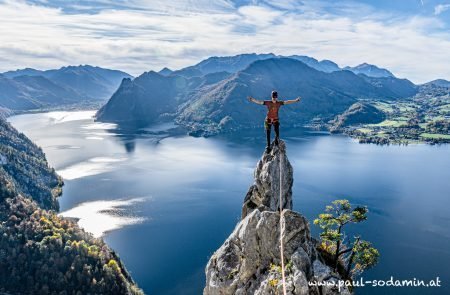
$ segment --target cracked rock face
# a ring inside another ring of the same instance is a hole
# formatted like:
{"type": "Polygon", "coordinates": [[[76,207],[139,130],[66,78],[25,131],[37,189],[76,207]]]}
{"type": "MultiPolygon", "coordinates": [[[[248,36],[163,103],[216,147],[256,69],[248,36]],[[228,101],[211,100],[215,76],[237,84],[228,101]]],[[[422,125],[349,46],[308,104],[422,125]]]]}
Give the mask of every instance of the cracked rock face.
{"type": "Polygon", "coordinates": [[[255,182],[250,187],[244,200],[242,211],[242,219],[252,211],[257,208],[261,211],[267,210],[274,211],[279,210],[280,178],[281,177],[282,209],[292,209],[292,196],[293,174],[293,169],[286,155],[286,147],[284,142],[280,141],[279,146],[275,146],[270,153],[264,153],[262,158],[259,161],[254,172],[254,178],[255,182]],[[281,175],[280,172],[280,166],[281,168],[281,175]]]}
{"type": "Polygon", "coordinates": [[[308,284],[312,282],[330,282],[340,280],[330,267],[325,264],[316,250],[314,241],[311,237],[309,224],[306,218],[292,210],[292,196],[293,170],[287,158],[284,142],[280,142],[280,147],[275,149],[270,153],[265,153],[257,165],[255,172],[255,183],[250,189],[244,201],[242,219],[231,234],[218,250],[211,257],[206,267],[206,285],[204,289],[204,295],[251,294],[283,294],[282,287],[280,249],[280,215],[278,211],[279,173],[279,160],[282,159],[282,183],[285,200],[283,204],[284,226],[283,238],[287,294],[312,294],[316,295],[351,294],[346,288],[342,288],[339,292],[337,287],[327,286],[318,287],[308,284]]]}

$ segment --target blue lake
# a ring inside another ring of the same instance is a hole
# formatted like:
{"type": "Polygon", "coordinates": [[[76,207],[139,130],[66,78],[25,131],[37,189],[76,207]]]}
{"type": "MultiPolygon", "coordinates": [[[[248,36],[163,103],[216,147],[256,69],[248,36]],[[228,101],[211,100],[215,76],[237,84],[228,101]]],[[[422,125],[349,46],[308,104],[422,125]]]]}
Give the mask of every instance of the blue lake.
{"type": "MultiPolygon", "coordinates": [[[[201,294],[204,283],[204,269],[210,256],[224,241],[239,220],[242,201],[253,180],[253,170],[264,149],[264,135],[262,130],[238,136],[220,136],[209,138],[197,138],[165,131],[175,126],[167,124],[133,133],[118,131],[113,125],[93,122],[93,112],[52,112],[14,116],[9,119],[12,124],[42,147],[50,163],[65,179],[64,193],[60,200],[62,215],[80,218],[80,224],[97,236],[103,236],[106,241],[119,255],[138,284],[147,294],[201,294]]],[[[294,208],[312,221],[328,203],[337,198],[347,198],[354,204],[369,206],[369,221],[349,228],[348,237],[359,233],[379,249],[381,256],[377,266],[363,274],[364,280],[397,278],[430,280],[440,277],[443,288],[383,288],[365,287],[357,290],[357,294],[450,294],[450,162],[450,145],[434,146],[425,145],[391,146],[362,145],[344,136],[317,133],[302,129],[282,131],[282,138],[287,142],[288,156],[294,168],[294,208]]],[[[311,224],[313,235],[317,237],[320,229],[311,224]]]]}

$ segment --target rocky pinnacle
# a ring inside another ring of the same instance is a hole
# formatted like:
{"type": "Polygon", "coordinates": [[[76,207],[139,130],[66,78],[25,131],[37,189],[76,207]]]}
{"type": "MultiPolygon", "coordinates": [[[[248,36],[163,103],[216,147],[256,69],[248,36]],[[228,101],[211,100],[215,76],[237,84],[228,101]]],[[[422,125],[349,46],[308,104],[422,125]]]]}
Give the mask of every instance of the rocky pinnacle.
{"type": "Polygon", "coordinates": [[[275,211],[279,210],[280,176],[282,177],[281,186],[282,184],[282,190],[283,209],[292,209],[292,196],[293,174],[293,169],[286,155],[286,144],[281,140],[278,146],[274,145],[274,147],[269,153],[265,152],[262,157],[258,162],[254,174],[254,184],[251,185],[244,200],[242,211],[242,220],[257,207],[261,211],[275,211]],[[280,174],[280,167],[282,172],[280,174]]]}
{"type": "Polygon", "coordinates": [[[287,294],[316,295],[351,294],[347,288],[343,288],[339,291],[336,284],[340,278],[324,261],[316,249],[316,241],[311,237],[309,224],[308,220],[299,213],[292,211],[292,196],[293,170],[286,154],[286,145],[282,140],[278,147],[274,147],[270,153],[264,153],[257,165],[254,174],[255,181],[245,197],[242,212],[242,218],[228,238],[211,257],[206,267],[206,285],[204,289],[204,295],[227,295],[238,294],[242,295],[257,294],[261,295],[272,294],[282,294],[280,248],[280,223],[279,207],[280,163],[281,159],[282,178],[281,183],[282,187],[285,230],[283,234],[287,294]],[[316,283],[328,283],[328,286],[317,286],[316,283]],[[334,282],[336,286],[330,286],[334,282]]]}

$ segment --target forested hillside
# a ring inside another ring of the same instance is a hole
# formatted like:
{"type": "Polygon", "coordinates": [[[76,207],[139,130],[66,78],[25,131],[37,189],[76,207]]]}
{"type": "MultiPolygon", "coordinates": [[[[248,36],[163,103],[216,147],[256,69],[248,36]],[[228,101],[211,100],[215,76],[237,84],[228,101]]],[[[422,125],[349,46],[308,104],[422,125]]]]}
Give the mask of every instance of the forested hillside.
{"type": "Polygon", "coordinates": [[[62,180],[48,164],[41,149],[34,144],[23,134],[19,133],[8,123],[0,119],[0,156],[3,160],[0,169],[1,173],[14,185],[16,192],[34,200],[41,208],[58,210],[58,206],[57,197],[61,194],[62,180]]]}
{"type": "Polygon", "coordinates": [[[61,194],[62,181],[48,164],[42,150],[4,121],[0,119],[0,288],[0,292],[16,294],[141,294],[116,253],[105,244],[103,240],[94,238],[78,226],[75,221],[57,216],[58,203],[56,198],[61,194]]]}

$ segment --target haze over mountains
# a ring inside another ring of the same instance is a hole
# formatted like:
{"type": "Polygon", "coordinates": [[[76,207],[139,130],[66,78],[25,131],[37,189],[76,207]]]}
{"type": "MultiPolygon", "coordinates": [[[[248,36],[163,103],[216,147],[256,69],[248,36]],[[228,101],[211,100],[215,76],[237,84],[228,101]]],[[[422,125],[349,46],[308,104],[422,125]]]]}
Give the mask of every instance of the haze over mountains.
{"type": "Polygon", "coordinates": [[[332,61],[326,60],[319,61],[311,57],[299,55],[283,56],[272,54],[253,54],[219,57],[210,57],[194,65],[174,71],[166,67],[158,72],[153,71],[147,72],[135,78],[124,72],[89,66],[69,66],[54,70],[42,71],[28,68],[0,74],[0,113],[7,115],[13,111],[36,110],[94,102],[98,105],[110,98],[96,115],[98,121],[112,122],[135,127],[166,121],[173,121],[188,128],[194,134],[208,135],[245,128],[253,128],[261,125],[266,108],[250,104],[246,99],[247,95],[259,99],[269,99],[270,92],[274,89],[278,90],[282,99],[290,99],[300,96],[304,99],[299,104],[282,107],[283,125],[291,126],[313,122],[327,122],[349,109],[351,105],[362,99],[393,100],[414,96],[420,87],[449,87],[450,82],[440,79],[418,86],[406,79],[398,79],[389,70],[365,63],[354,67],[340,67],[332,61]]]}
{"type": "Polygon", "coordinates": [[[166,67],[157,73],[164,75],[175,74],[187,76],[203,75],[216,72],[225,71],[230,73],[234,73],[244,69],[249,65],[255,61],[273,58],[289,58],[298,60],[317,70],[330,73],[334,71],[347,70],[354,72],[356,74],[364,74],[370,77],[395,77],[392,73],[386,69],[380,68],[374,65],[364,63],[354,67],[347,66],[341,69],[337,64],[330,60],[325,60],[319,61],[316,59],[311,57],[300,55],[292,55],[288,56],[276,55],[272,53],[266,54],[242,54],[234,56],[217,57],[215,56],[206,59],[193,66],[190,66],[177,71],[173,71],[166,67]]]}
{"type": "Polygon", "coordinates": [[[417,87],[407,79],[399,79],[387,70],[366,64],[353,68],[342,69],[335,63],[327,60],[321,61],[308,57],[295,55],[287,57],[278,56],[271,54],[243,54],[229,57],[211,57],[195,65],[176,71],[172,71],[166,68],[158,73],[153,71],[147,72],[133,80],[125,79],[117,91],[105,105],[97,112],[97,119],[101,121],[112,122],[139,127],[167,120],[174,120],[179,124],[189,128],[193,134],[208,135],[245,128],[253,128],[260,125],[264,117],[265,108],[249,103],[245,97],[252,96],[258,99],[269,99],[270,91],[277,89],[282,99],[292,99],[298,96],[303,98],[302,104],[282,107],[283,124],[288,125],[304,124],[316,120],[329,120],[342,113],[360,99],[382,99],[393,100],[413,96],[417,91],[417,87]]]}
{"type": "Polygon", "coordinates": [[[394,77],[394,75],[389,71],[386,69],[376,67],[378,66],[367,64],[368,63],[364,63],[354,67],[345,67],[342,69],[351,71],[356,74],[363,74],[367,76],[376,78],[385,77],[394,77]]]}
{"type": "MultiPolygon", "coordinates": [[[[338,71],[342,69],[335,63],[329,60],[318,61],[317,59],[311,57],[298,55],[284,56],[271,53],[267,54],[257,54],[253,53],[251,54],[242,54],[234,56],[217,57],[215,56],[206,59],[193,66],[190,66],[174,72],[171,71],[170,74],[174,74],[186,76],[196,76],[223,71],[231,73],[234,73],[244,69],[249,65],[255,61],[276,58],[289,58],[298,60],[317,70],[327,72],[338,71]]],[[[169,69],[166,68],[159,72],[159,73],[167,75],[169,69]]]]}
{"type": "Polygon", "coordinates": [[[65,67],[55,70],[42,71],[28,68],[20,70],[6,72],[0,75],[0,107],[6,109],[16,111],[38,109],[90,101],[100,101],[108,99],[114,92],[120,84],[123,78],[130,78],[131,76],[124,72],[85,65],[83,66],[71,66],[65,67]]]}

